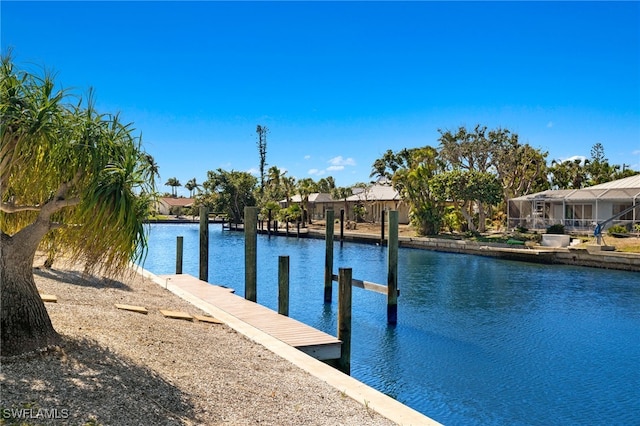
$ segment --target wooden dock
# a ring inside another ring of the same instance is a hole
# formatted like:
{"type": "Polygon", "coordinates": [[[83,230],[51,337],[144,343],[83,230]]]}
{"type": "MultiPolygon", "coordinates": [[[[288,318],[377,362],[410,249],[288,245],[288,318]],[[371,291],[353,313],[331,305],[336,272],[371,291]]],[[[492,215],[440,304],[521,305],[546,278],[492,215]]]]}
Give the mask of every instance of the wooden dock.
{"type": "Polygon", "coordinates": [[[171,285],[177,287],[241,320],[246,323],[319,360],[340,359],[342,342],[335,337],[307,325],[292,318],[280,314],[268,308],[235,295],[231,289],[213,285],[186,274],[159,275],[162,280],[170,281],[171,285]]]}

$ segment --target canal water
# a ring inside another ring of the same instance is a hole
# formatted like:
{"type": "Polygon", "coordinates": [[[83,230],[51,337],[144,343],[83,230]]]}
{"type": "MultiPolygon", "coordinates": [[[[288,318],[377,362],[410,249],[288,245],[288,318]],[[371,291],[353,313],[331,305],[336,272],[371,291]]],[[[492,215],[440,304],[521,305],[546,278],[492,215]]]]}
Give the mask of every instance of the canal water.
{"type": "MultiPolygon", "coordinates": [[[[386,322],[386,296],[354,287],[353,291],[351,376],[446,425],[640,425],[640,277],[638,273],[554,265],[539,265],[474,256],[400,248],[399,257],[398,325],[389,327],[386,322]]],[[[337,286],[335,282],[332,305],[323,304],[324,240],[258,236],[258,303],[277,311],[278,255],[290,256],[290,316],[336,336],[337,286]]],[[[184,272],[198,277],[198,225],[151,225],[148,255],[143,266],[155,274],[174,274],[176,237],[184,236],[184,272]]],[[[244,295],[244,235],[240,232],[222,230],[220,225],[210,225],[209,282],[234,288],[239,295],[244,295]]],[[[386,284],[386,248],[382,246],[334,243],[334,274],[341,267],[351,267],[354,278],[386,284]]]]}

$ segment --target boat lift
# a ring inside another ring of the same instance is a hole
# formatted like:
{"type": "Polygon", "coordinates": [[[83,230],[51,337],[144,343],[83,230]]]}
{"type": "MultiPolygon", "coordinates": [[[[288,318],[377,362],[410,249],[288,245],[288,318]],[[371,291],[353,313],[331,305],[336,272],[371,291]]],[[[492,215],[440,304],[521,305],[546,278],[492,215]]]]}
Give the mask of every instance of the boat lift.
{"type": "Polygon", "coordinates": [[[617,214],[604,221],[597,223],[594,231],[594,235],[596,238],[596,242],[598,245],[602,245],[602,231],[605,225],[618,218],[630,212],[636,208],[640,206],[640,202],[639,202],[617,214]]]}

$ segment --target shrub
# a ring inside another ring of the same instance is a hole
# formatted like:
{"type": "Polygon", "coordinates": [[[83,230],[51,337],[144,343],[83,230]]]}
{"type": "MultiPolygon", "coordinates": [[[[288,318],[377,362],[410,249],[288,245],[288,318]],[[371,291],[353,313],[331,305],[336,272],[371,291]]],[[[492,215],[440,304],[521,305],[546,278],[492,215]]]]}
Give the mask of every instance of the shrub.
{"type": "Polygon", "coordinates": [[[607,231],[609,235],[618,234],[624,234],[628,233],[628,231],[626,227],[622,225],[614,225],[609,228],[608,229],[607,231]]]}
{"type": "Polygon", "coordinates": [[[550,226],[546,229],[546,233],[549,234],[560,234],[560,235],[565,233],[564,225],[560,224],[555,224],[550,226]]]}

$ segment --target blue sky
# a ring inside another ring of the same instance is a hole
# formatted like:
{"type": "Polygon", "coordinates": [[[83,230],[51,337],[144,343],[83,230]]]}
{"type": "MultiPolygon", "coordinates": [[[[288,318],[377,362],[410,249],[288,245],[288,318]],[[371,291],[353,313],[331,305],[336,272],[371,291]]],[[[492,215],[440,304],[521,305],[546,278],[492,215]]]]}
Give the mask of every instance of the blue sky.
{"type": "Polygon", "coordinates": [[[56,72],[61,85],[83,95],[93,86],[100,112],[117,112],[141,133],[145,149],[155,157],[161,172],[160,191],[171,191],[163,182],[176,176],[182,184],[195,177],[200,184],[206,179],[206,171],[220,168],[256,172],[259,164],[256,126],[268,126],[267,161],[299,179],[333,176],[339,186],[368,181],[372,163],[386,151],[438,144],[438,129],[454,130],[463,125],[471,130],[477,124],[506,128],[519,134],[520,140],[549,153],[548,160],[590,155],[591,146],[600,141],[610,162],[640,170],[640,2],[150,2],[34,2],[0,2],[2,53],[11,46],[16,63],[32,71],[44,66],[56,72]]]}

